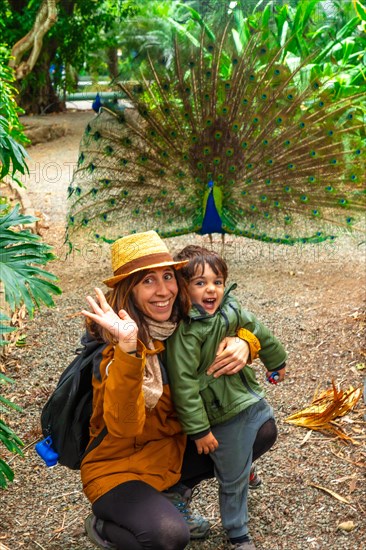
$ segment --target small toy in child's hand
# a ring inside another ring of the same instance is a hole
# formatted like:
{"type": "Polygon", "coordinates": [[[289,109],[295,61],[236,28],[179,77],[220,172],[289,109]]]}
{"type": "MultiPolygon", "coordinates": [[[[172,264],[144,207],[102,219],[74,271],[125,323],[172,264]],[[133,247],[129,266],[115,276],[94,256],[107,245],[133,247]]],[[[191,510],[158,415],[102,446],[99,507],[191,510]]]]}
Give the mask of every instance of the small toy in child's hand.
{"type": "Polygon", "coordinates": [[[37,453],[45,462],[47,467],[51,467],[56,465],[58,461],[59,456],[57,452],[52,448],[52,439],[50,436],[35,445],[35,449],[37,453]]]}
{"type": "Polygon", "coordinates": [[[278,383],[280,376],[278,372],[279,371],[274,371],[267,377],[267,381],[272,384],[276,385],[278,383]]]}

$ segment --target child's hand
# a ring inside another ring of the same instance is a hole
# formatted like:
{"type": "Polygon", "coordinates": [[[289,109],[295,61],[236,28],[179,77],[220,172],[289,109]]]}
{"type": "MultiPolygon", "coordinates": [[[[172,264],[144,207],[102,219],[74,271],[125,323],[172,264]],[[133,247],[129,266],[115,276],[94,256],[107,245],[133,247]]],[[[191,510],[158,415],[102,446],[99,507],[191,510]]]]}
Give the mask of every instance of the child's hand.
{"type": "Polygon", "coordinates": [[[102,291],[98,288],[95,289],[97,301],[90,296],[87,296],[87,300],[92,310],[92,312],[85,310],[81,311],[83,315],[90,318],[103,327],[108,330],[118,343],[119,347],[126,352],[136,350],[138,329],[134,320],[129,316],[125,310],[120,310],[117,315],[107,301],[102,291]]]}
{"type": "MultiPolygon", "coordinates": [[[[271,382],[271,383],[276,384],[284,381],[286,372],[286,368],[285,367],[277,371],[278,377],[275,382],[271,382]]],[[[267,371],[266,374],[266,378],[269,379],[269,378],[273,372],[274,371],[267,371]]]]}
{"type": "Polygon", "coordinates": [[[210,433],[209,433],[205,436],[196,440],[195,441],[196,446],[197,448],[198,454],[209,454],[210,452],[214,452],[218,447],[218,443],[211,431],[210,433]]]}

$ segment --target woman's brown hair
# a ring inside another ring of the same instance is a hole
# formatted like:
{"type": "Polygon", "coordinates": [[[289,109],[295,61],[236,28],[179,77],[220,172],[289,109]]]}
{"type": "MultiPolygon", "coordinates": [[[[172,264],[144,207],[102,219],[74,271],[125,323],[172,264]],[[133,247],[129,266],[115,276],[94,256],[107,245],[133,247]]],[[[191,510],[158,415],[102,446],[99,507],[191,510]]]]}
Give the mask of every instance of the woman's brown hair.
{"type": "MultiPolygon", "coordinates": [[[[151,338],[149,334],[147,321],[144,315],[136,306],[134,302],[132,290],[144,277],[150,270],[144,270],[130,275],[121,281],[111,290],[105,295],[108,303],[117,314],[122,309],[126,310],[129,315],[138,324],[138,337],[146,346],[151,338]]],[[[182,319],[187,316],[190,306],[190,301],[186,283],[179,270],[173,270],[177,281],[178,291],[177,297],[174,303],[170,321],[178,323],[182,319]]],[[[86,322],[86,328],[96,339],[115,344],[110,332],[99,325],[87,317],[86,322]]]]}

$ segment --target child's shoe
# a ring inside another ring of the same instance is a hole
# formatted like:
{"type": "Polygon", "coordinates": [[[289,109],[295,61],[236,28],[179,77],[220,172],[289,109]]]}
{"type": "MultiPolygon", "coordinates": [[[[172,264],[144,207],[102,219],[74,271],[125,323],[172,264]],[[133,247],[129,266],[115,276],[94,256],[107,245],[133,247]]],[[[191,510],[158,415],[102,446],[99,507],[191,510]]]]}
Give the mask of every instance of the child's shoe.
{"type": "Polygon", "coordinates": [[[251,467],[250,471],[249,480],[249,488],[251,489],[255,489],[259,487],[262,483],[262,481],[260,477],[258,475],[256,470],[256,466],[253,464],[251,467]]]}

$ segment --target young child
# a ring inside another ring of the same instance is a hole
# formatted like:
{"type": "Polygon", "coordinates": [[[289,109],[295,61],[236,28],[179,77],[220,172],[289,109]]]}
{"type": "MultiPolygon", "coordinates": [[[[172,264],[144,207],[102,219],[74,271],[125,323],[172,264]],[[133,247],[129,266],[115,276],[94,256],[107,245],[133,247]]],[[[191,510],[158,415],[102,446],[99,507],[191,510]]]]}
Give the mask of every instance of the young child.
{"type": "Polygon", "coordinates": [[[279,381],[283,380],[287,355],[282,345],[264,325],[251,313],[241,308],[238,302],[230,293],[237,285],[232,285],[225,289],[228,272],[226,263],[218,254],[201,247],[192,245],[186,247],[175,257],[176,261],[190,260],[181,271],[187,282],[192,305],[188,320],[181,323],[166,343],[166,363],[175,407],[184,431],[195,441],[198,453],[210,453],[215,465],[215,472],[219,485],[220,508],[223,526],[226,530],[233,548],[244,550],[256,549],[248,534],[248,513],[247,500],[251,462],[269,449],[276,439],[276,429],[273,416],[273,411],[264,398],[264,391],[257,381],[253,369],[247,366],[232,376],[210,376],[205,372],[214,360],[220,342],[226,336],[234,336],[243,329],[252,332],[259,340],[261,346],[259,357],[267,369],[267,377],[274,371],[279,371],[279,381]],[[275,434],[267,445],[266,438],[271,433],[275,434]]]}

